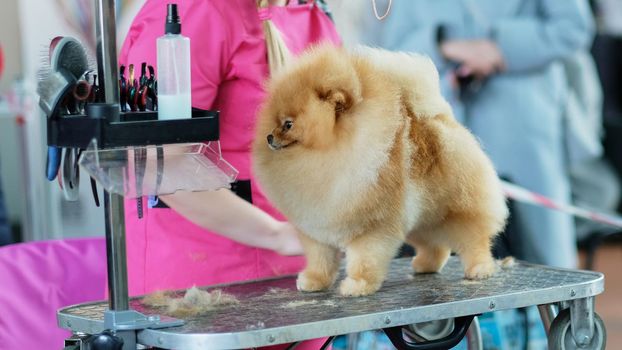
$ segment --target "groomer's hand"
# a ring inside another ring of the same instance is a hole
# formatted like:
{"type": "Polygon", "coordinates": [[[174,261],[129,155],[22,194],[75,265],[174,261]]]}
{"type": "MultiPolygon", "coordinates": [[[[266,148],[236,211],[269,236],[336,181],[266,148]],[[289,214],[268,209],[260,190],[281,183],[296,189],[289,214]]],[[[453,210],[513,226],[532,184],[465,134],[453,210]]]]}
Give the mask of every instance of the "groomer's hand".
{"type": "Polygon", "coordinates": [[[442,55],[448,60],[456,62],[460,64],[457,74],[460,76],[466,76],[473,75],[479,78],[484,78],[501,71],[505,70],[505,63],[501,52],[497,45],[493,41],[485,39],[479,39],[477,40],[451,40],[442,43],[440,47],[442,55]]]}
{"type": "Polygon", "coordinates": [[[296,228],[291,224],[287,222],[279,222],[276,226],[275,235],[274,239],[275,245],[274,250],[281,255],[287,256],[298,255],[303,255],[303,249],[299,239],[298,238],[298,232],[296,228]]]}
{"type": "Polygon", "coordinates": [[[275,251],[282,255],[301,255],[303,251],[297,236],[297,229],[289,223],[279,221],[257,207],[242,199],[229,190],[222,189],[215,191],[189,192],[179,191],[173,195],[159,196],[168,206],[192,222],[208,230],[246,245],[275,251]]]}

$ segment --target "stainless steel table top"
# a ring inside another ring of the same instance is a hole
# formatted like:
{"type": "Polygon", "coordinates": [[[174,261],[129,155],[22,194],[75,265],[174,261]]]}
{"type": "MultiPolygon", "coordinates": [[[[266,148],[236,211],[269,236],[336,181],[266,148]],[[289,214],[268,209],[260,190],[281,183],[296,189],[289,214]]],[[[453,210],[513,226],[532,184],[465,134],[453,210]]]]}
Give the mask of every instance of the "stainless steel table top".
{"type": "MultiPolygon", "coordinates": [[[[464,280],[462,267],[458,259],[453,256],[440,274],[412,275],[409,258],[393,260],[388,278],[379,292],[369,297],[349,298],[339,296],[335,287],[328,292],[302,293],[296,290],[294,276],[215,286],[206,289],[220,289],[237,297],[241,303],[235,305],[221,306],[200,316],[188,318],[183,326],[156,330],[148,329],[137,332],[140,344],[171,349],[228,349],[256,347],[420,322],[481,313],[491,311],[550,303],[598,295],[604,290],[604,278],[601,273],[553,268],[519,262],[513,267],[502,270],[493,277],[482,281],[464,280]]],[[[66,307],[58,312],[59,326],[78,332],[93,334],[103,331],[103,313],[107,306],[106,301],[66,307]]],[[[133,309],[148,314],[157,314],[156,310],[143,306],[139,299],[133,299],[130,304],[133,309]]]]}

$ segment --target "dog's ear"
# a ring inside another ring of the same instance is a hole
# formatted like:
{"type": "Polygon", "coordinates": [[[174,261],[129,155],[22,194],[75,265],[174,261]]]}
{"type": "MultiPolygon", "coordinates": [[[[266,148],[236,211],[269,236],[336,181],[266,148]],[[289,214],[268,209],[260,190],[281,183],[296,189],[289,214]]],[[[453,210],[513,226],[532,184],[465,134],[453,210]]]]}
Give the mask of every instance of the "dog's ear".
{"type": "Polygon", "coordinates": [[[340,89],[334,90],[329,90],[325,92],[318,92],[319,98],[333,104],[336,116],[338,116],[352,107],[353,101],[352,97],[344,91],[340,89]]]}

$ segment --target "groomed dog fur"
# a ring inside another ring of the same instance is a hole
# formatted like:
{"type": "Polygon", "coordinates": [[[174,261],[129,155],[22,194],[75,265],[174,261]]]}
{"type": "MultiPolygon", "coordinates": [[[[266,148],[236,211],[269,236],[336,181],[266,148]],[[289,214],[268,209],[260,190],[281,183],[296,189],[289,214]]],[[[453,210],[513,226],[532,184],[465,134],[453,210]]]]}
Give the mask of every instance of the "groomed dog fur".
{"type": "Polygon", "coordinates": [[[415,273],[431,273],[440,271],[453,250],[461,257],[467,279],[487,278],[495,272],[496,266],[490,252],[492,238],[503,229],[509,212],[495,171],[474,137],[454,119],[451,109],[440,93],[438,74],[432,60],[423,56],[365,48],[353,52],[322,44],[307,51],[290,66],[274,76],[269,84],[267,99],[259,115],[253,152],[255,173],[264,192],[280,211],[304,233],[300,235],[308,265],[298,276],[297,285],[301,291],[317,291],[329,288],[335,281],[341,249],[346,251],[346,277],[340,284],[340,294],[350,296],[368,295],[378,290],[385,278],[390,261],[404,241],[415,247],[417,254],[412,263],[415,273]]]}

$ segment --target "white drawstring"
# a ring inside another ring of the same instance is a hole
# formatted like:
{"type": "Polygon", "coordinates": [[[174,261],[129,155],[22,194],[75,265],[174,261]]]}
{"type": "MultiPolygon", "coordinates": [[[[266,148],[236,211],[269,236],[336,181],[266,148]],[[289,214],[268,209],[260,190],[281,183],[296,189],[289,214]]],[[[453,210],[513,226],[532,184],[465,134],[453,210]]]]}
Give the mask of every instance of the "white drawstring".
{"type": "Polygon", "coordinates": [[[372,5],[375,17],[379,20],[382,20],[388,16],[390,12],[392,4],[392,0],[389,0],[389,2],[385,13],[381,16],[378,14],[377,3],[376,5],[376,0],[372,0],[372,5]]]}

